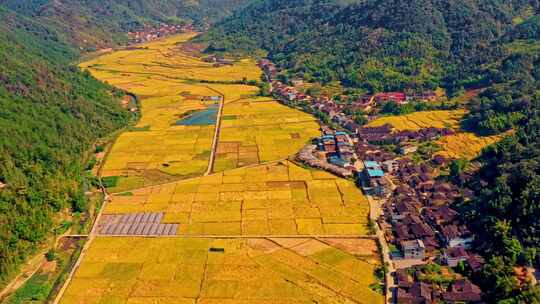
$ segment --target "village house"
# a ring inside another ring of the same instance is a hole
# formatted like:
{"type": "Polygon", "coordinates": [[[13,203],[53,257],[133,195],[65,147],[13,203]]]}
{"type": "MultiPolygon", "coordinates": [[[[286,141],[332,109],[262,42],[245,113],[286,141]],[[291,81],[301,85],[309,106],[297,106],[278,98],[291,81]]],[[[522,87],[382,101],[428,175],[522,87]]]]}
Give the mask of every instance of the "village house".
{"type": "Polygon", "coordinates": [[[480,255],[476,254],[469,254],[467,261],[467,265],[468,264],[470,269],[474,272],[476,272],[480,271],[485,263],[485,261],[480,255]]]}
{"type": "Polygon", "coordinates": [[[407,102],[416,101],[429,102],[433,102],[438,100],[439,98],[435,92],[433,91],[425,91],[421,93],[417,93],[407,94],[406,97],[407,102]]]}
{"type": "Polygon", "coordinates": [[[399,170],[399,163],[394,160],[387,160],[382,162],[382,166],[384,171],[390,174],[393,174],[399,170]]]}
{"type": "Polygon", "coordinates": [[[375,104],[375,96],[369,95],[365,96],[363,96],[358,99],[354,101],[350,104],[350,109],[353,111],[361,110],[362,111],[369,111],[375,104]]]}
{"type": "Polygon", "coordinates": [[[400,244],[404,259],[422,259],[425,257],[425,253],[426,249],[424,244],[422,240],[418,239],[413,240],[403,241],[400,244]]]}
{"type": "Polygon", "coordinates": [[[418,304],[453,303],[477,303],[481,301],[481,291],[479,287],[473,284],[468,279],[458,279],[447,286],[439,286],[435,284],[431,284],[420,280],[419,270],[416,266],[406,269],[401,269],[396,271],[396,286],[397,288],[395,300],[396,303],[418,304]]]}
{"type": "Polygon", "coordinates": [[[429,304],[436,303],[434,300],[435,296],[431,287],[431,286],[426,283],[422,282],[414,282],[410,288],[398,288],[396,295],[396,302],[399,304],[429,304]]]}
{"type": "Polygon", "coordinates": [[[329,162],[330,163],[343,168],[351,166],[351,165],[350,161],[347,160],[340,157],[336,155],[332,156],[330,156],[328,160],[329,162]]]}
{"type": "Polygon", "coordinates": [[[377,103],[394,102],[398,104],[403,104],[407,103],[407,101],[406,94],[402,92],[390,92],[386,93],[379,93],[375,95],[375,99],[377,103]]]}
{"type": "Polygon", "coordinates": [[[418,149],[418,147],[413,145],[404,145],[400,147],[400,153],[403,155],[405,155],[416,152],[418,149]]]}
{"type": "Polygon", "coordinates": [[[379,162],[373,161],[364,161],[364,172],[369,179],[378,178],[384,177],[384,172],[379,162]]]}
{"type": "Polygon", "coordinates": [[[393,130],[393,126],[389,124],[385,124],[385,125],[377,127],[363,127],[358,130],[357,135],[359,140],[370,143],[379,144],[388,144],[393,143],[395,139],[392,135],[393,130]]]}
{"type": "Polygon", "coordinates": [[[390,216],[393,223],[396,223],[403,220],[405,217],[413,215],[418,215],[418,210],[421,204],[413,199],[409,199],[405,198],[406,199],[393,199],[391,204],[391,208],[389,208],[388,213],[390,216]]]}
{"type": "MultiPolygon", "coordinates": [[[[271,82],[275,77],[277,74],[277,69],[273,63],[267,59],[261,59],[258,64],[258,66],[262,69],[265,74],[267,78],[267,80],[271,82]]],[[[273,86],[274,86],[273,82],[272,85],[273,86]]]]}
{"type": "Polygon", "coordinates": [[[447,303],[473,303],[481,301],[481,292],[480,288],[464,278],[453,283],[449,290],[443,293],[443,300],[447,303]]]}
{"type": "Polygon", "coordinates": [[[457,266],[460,262],[466,262],[468,258],[468,254],[464,248],[460,246],[456,247],[453,247],[447,248],[443,256],[443,259],[448,266],[453,268],[457,266]]]}
{"type": "Polygon", "coordinates": [[[337,152],[337,147],[335,139],[336,138],[332,135],[325,135],[320,138],[319,146],[320,150],[321,150],[329,154],[332,154],[337,152]]]}
{"type": "Polygon", "coordinates": [[[314,145],[308,145],[302,149],[296,156],[297,159],[307,164],[312,167],[317,168],[328,171],[339,176],[344,177],[351,177],[353,174],[350,168],[343,168],[329,163],[326,159],[322,160],[313,155],[317,151],[317,147],[314,145]]]}
{"type": "Polygon", "coordinates": [[[423,215],[430,224],[435,227],[441,227],[446,225],[450,225],[458,222],[458,213],[446,205],[442,206],[438,206],[426,207],[423,210],[423,215]]]}
{"type": "Polygon", "coordinates": [[[441,226],[440,231],[441,236],[447,247],[456,247],[461,246],[459,247],[469,248],[473,240],[473,236],[467,228],[467,227],[463,225],[459,225],[451,224],[453,225],[441,226]]]}

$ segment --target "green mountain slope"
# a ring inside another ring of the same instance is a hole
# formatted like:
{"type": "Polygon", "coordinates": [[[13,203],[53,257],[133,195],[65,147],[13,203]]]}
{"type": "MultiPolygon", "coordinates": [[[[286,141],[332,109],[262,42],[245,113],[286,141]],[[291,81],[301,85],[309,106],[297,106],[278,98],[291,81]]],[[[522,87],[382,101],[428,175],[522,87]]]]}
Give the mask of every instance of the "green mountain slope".
{"type": "Polygon", "coordinates": [[[96,80],[76,67],[69,65],[69,61],[76,58],[76,54],[51,28],[0,8],[0,182],[5,185],[0,191],[0,283],[11,276],[16,268],[53,229],[55,216],[58,212],[68,210],[78,212],[86,210],[82,185],[83,166],[81,162],[84,155],[96,139],[126,125],[132,115],[120,107],[119,99],[120,93],[96,80]]]}
{"type": "Polygon", "coordinates": [[[90,0],[74,1],[52,0],[30,0],[26,1],[12,0],[0,0],[0,4],[21,14],[37,19],[41,22],[55,28],[65,36],[71,43],[88,48],[108,46],[124,42],[127,40],[126,33],[131,30],[141,29],[144,24],[156,24],[163,22],[175,24],[192,23],[199,28],[204,28],[230,14],[244,5],[250,0],[90,0]]]}
{"type": "Polygon", "coordinates": [[[511,29],[514,18],[539,7],[539,1],[514,0],[508,1],[460,0],[456,1],[428,0],[401,1],[397,0],[376,0],[356,1],[352,4],[343,1],[303,0],[289,1],[277,0],[273,1],[259,1],[238,12],[225,20],[199,39],[210,43],[209,51],[238,51],[253,52],[259,49],[266,50],[274,61],[290,70],[292,74],[296,74],[308,79],[325,83],[338,79],[347,86],[364,88],[369,91],[393,90],[407,88],[433,88],[440,85],[456,86],[478,82],[477,75],[471,75],[470,71],[498,56],[499,50],[491,48],[491,44],[511,29]]]}

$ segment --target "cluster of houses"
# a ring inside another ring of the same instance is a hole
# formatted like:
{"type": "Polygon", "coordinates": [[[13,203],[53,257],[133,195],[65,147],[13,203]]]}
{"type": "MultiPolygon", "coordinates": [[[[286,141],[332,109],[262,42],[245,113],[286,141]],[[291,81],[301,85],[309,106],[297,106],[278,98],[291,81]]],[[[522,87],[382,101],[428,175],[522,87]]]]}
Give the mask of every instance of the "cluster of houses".
{"type": "Polygon", "coordinates": [[[277,74],[278,71],[276,67],[270,60],[266,59],[261,59],[258,63],[258,65],[263,71],[267,81],[272,82],[275,78],[277,74]]]}
{"type": "Polygon", "coordinates": [[[391,187],[391,183],[390,182],[385,175],[385,172],[381,163],[374,161],[364,160],[363,163],[364,168],[358,175],[358,181],[362,186],[365,192],[375,196],[383,197],[388,195],[391,187]]]}
{"type": "Polygon", "coordinates": [[[352,140],[346,132],[330,130],[326,130],[321,138],[317,139],[318,153],[320,159],[325,159],[331,164],[352,170],[354,169],[354,163],[356,159],[352,140]]]}
{"type": "Polygon", "coordinates": [[[462,278],[453,280],[448,286],[438,286],[421,281],[422,273],[421,268],[415,267],[408,270],[400,269],[396,271],[396,283],[397,287],[396,296],[396,302],[399,304],[417,304],[440,303],[473,303],[481,301],[481,292],[480,288],[472,283],[468,280],[462,278]]]}
{"type": "Polygon", "coordinates": [[[330,120],[349,132],[323,131],[324,135],[316,141],[305,155],[320,168],[325,168],[320,164],[326,164],[332,168],[340,168],[356,174],[359,183],[365,191],[382,199],[383,215],[378,221],[387,241],[393,246],[392,258],[406,262],[397,272],[397,289],[396,298],[398,303],[451,303],[476,302],[481,300],[481,292],[479,288],[466,279],[460,279],[443,288],[436,288],[420,280],[415,268],[430,261],[453,267],[463,264],[468,266],[473,272],[481,270],[484,262],[481,257],[469,251],[473,238],[472,234],[462,222],[458,213],[448,204],[459,198],[469,199],[472,194],[468,192],[462,192],[454,185],[439,178],[438,171],[447,165],[447,159],[438,155],[429,163],[416,164],[405,155],[415,152],[417,148],[412,142],[423,142],[454,134],[453,130],[442,128],[427,128],[414,131],[398,131],[390,124],[374,127],[366,127],[356,124],[350,114],[359,109],[366,111],[378,103],[391,102],[404,104],[414,100],[435,101],[439,97],[433,92],[409,95],[402,92],[379,93],[372,96],[365,96],[347,104],[339,103],[326,97],[316,98],[305,94],[293,87],[274,80],[277,73],[276,67],[269,60],[261,60],[259,64],[265,73],[266,78],[271,84],[271,92],[279,101],[292,106],[300,106],[313,113],[324,113],[330,120]],[[395,151],[389,151],[380,146],[389,145],[398,145],[401,156],[395,151]]]}
{"type": "Polygon", "coordinates": [[[321,169],[332,173],[338,176],[346,178],[353,176],[353,172],[350,167],[346,168],[332,164],[325,158],[320,157],[320,151],[316,145],[307,145],[297,154],[296,158],[311,167],[321,169]]]}
{"type": "MultiPolygon", "coordinates": [[[[385,218],[381,219],[381,226],[386,227],[386,235],[388,240],[403,249],[405,243],[410,247],[410,241],[414,241],[418,248],[423,247],[423,250],[417,250],[420,254],[413,256],[404,254],[404,258],[417,258],[422,259],[445,248],[445,249],[460,247],[467,249],[472,241],[472,235],[465,225],[461,224],[460,219],[457,212],[447,205],[460,197],[471,195],[462,193],[455,185],[438,179],[434,168],[428,164],[416,164],[404,158],[386,162],[387,171],[398,186],[394,189],[391,196],[384,205],[385,213],[385,218]]],[[[451,262],[447,264],[455,264],[451,262]]]]}
{"type": "Polygon", "coordinates": [[[178,33],[193,31],[193,27],[191,24],[187,25],[177,25],[161,24],[157,27],[146,25],[142,30],[138,31],[128,32],[129,42],[130,45],[135,44],[147,42],[178,33]]]}
{"type": "MultiPolygon", "coordinates": [[[[384,231],[386,240],[400,251],[393,253],[393,258],[401,260],[408,260],[413,264],[423,264],[429,261],[433,261],[453,268],[461,264],[468,267],[474,272],[481,270],[484,263],[483,259],[469,250],[473,240],[473,235],[462,222],[457,211],[448,204],[461,196],[468,200],[469,193],[461,193],[457,187],[447,182],[437,179],[436,169],[427,163],[421,164],[416,164],[405,158],[396,160],[393,166],[386,166],[391,177],[398,185],[389,198],[383,205],[384,215],[379,220],[379,225],[384,231]]],[[[414,288],[399,288],[397,298],[399,303],[430,303],[444,300],[449,303],[462,302],[472,302],[480,300],[480,290],[464,278],[462,284],[470,291],[460,293],[458,288],[442,292],[431,290],[426,294],[420,295],[416,293],[414,288]],[[426,302],[409,301],[419,297],[424,298],[426,302]]],[[[417,285],[422,283],[415,281],[417,285]]]]}
{"type": "MultiPolygon", "coordinates": [[[[446,128],[437,128],[433,127],[416,130],[406,130],[396,131],[394,127],[390,124],[386,124],[381,126],[371,127],[364,126],[356,129],[356,133],[360,141],[378,145],[397,144],[401,144],[412,141],[419,142],[423,142],[437,139],[444,136],[449,136],[455,134],[453,130],[446,128]]],[[[407,154],[410,152],[402,153],[407,154]]]]}
{"type": "Polygon", "coordinates": [[[297,154],[297,158],[303,162],[313,167],[322,169],[343,177],[351,177],[356,172],[354,165],[357,159],[354,150],[353,141],[346,132],[338,131],[326,127],[322,127],[323,131],[323,135],[321,137],[314,140],[313,145],[309,145],[303,149],[297,154]]]}

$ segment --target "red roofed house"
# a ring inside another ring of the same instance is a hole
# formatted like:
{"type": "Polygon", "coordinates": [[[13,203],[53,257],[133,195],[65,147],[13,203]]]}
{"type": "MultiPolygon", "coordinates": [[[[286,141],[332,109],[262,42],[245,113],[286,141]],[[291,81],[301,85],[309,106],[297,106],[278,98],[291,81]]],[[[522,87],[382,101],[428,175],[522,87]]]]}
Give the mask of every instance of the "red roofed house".
{"type": "Polygon", "coordinates": [[[387,93],[380,93],[375,96],[376,101],[380,103],[381,102],[387,102],[392,101],[401,104],[407,103],[407,101],[406,94],[402,92],[389,92],[387,93]]]}

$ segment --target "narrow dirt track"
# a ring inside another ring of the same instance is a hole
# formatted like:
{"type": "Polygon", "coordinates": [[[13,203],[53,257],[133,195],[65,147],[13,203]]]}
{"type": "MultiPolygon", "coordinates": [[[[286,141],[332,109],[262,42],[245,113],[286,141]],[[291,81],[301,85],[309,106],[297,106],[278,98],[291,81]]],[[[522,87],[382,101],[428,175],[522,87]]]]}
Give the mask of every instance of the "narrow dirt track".
{"type": "Polygon", "coordinates": [[[209,89],[217,93],[221,98],[221,99],[217,113],[213,140],[212,143],[211,156],[210,154],[207,170],[203,175],[206,176],[213,173],[215,158],[216,153],[219,140],[219,136],[221,127],[221,120],[224,106],[225,102],[225,95],[221,92],[214,89],[209,86],[205,86],[209,89]]]}

